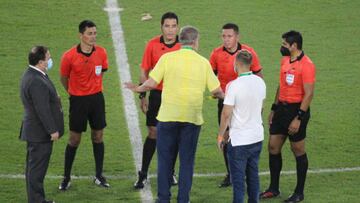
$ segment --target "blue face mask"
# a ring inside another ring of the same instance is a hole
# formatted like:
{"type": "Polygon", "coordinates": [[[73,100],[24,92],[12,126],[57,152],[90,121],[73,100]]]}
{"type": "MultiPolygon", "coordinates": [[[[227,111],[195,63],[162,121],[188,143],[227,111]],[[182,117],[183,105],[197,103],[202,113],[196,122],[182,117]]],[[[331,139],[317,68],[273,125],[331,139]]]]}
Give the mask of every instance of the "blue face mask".
{"type": "Polygon", "coordinates": [[[48,62],[47,63],[47,70],[50,70],[53,66],[53,62],[52,58],[49,58],[48,62]]]}

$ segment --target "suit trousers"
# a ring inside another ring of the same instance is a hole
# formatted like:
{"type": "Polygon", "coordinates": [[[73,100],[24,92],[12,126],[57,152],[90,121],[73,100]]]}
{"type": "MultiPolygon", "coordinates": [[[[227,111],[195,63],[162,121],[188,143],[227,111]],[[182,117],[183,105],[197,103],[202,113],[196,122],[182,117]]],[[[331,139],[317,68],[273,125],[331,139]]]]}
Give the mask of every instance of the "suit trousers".
{"type": "Polygon", "coordinates": [[[53,142],[27,142],[26,170],[25,175],[28,200],[28,203],[41,203],[45,201],[44,180],[48,168],[50,157],[52,152],[52,148],[53,142]]]}

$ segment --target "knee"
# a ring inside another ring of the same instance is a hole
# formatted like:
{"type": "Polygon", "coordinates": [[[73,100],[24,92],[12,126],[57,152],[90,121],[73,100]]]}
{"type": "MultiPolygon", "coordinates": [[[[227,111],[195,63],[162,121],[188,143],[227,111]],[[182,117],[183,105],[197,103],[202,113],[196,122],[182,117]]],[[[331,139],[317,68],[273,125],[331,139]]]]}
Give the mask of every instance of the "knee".
{"type": "Polygon", "coordinates": [[[82,135],[77,135],[70,133],[70,138],[69,136],[68,144],[73,147],[78,147],[81,141],[81,137],[80,136],[82,135]]]}
{"type": "Polygon", "coordinates": [[[269,142],[268,146],[268,150],[270,154],[275,154],[273,155],[281,153],[281,147],[276,145],[277,144],[274,144],[270,142],[269,142]]]}
{"type": "Polygon", "coordinates": [[[298,146],[291,146],[291,149],[294,155],[297,157],[302,155],[305,154],[305,150],[304,147],[298,146]]]}
{"type": "Polygon", "coordinates": [[[156,139],[157,137],[157,132],[156,127],[148,127],[148,137],[152,139],[156,139]]]}

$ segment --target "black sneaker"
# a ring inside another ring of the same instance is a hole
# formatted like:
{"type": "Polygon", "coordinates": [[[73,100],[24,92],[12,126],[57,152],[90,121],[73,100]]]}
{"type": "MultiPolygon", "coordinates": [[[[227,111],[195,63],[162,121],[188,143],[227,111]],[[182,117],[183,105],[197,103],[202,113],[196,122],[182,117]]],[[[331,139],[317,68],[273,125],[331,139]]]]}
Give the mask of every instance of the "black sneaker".
{"type": "Polygon", "coordinates": [[[70,186],[71,185],[70,178],[67,178],[65,177],[62,182],[61,182],[59,186],[59,190],[65,191],[68,190],[68,189],[70,186]]]}
{"type": "Polygon", "coordinates": [[[222,182],[220,183],[219,188],[221,188],[231,186],[231,183],[229,174],[227,174],[222,182]]]}
{"type": "Polygon", "coordinates": [[[138,171],[138,179],[134,184],[134,188],[136,189],[140,189],[144,188],[144,184],[146,183],[147,178],[147,174],[142,172],[143,171],[138,171]]]}
{"type": "Polygon", "coordinates": [[[260,193],[259,198],[262,199],[269,199],[277,197],[280,195],[280,191],[276,191],[271,189],[269,189],[265,190],[266,191],[260,193]]]}
{"type": "Polygon", "coordinates": [[[174,186],[178,185],[178,182],[175,174],[172,175],[171,185],[174,186]]]}
{"type": "Polygon", "coordinates": [[[105,177],[101,175],[102,176],[95,176],[94,183],[99,186],[107,188],[110,187],[109,182],[108,184],[105,177]]]}
{"type": "Polygon", "coordinates": [[[295,203],[300,202],[304,200],[304,195],[302,194],[293,193],[292,195],[288,197],[289,198],[283,201],[286,203],[295,203]]]}

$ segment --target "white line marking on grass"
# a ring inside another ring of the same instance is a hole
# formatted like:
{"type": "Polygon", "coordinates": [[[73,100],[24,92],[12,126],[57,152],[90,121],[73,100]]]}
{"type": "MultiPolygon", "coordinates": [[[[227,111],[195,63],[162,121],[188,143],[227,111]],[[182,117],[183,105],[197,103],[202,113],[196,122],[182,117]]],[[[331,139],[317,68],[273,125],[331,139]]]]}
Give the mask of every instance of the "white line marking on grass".
{"type": "MultiPolygon", "coordinates": [[[[360,171],[360,167],[349,167],[345,168],[335,168],[313,169],[309,169],[308,172],[310,174],[315,174],[336,173],[340,173],[349,172],[360,171]]],[[[108,175],[107,178],[109,179],[116,180],[133,179],[137,177],[138,176],[130,175],[108,175]]],[[[194,177],[221,177],[225,175],[225,173],[196,173],[195,172],[194,177]]],[[[0,174],[0,178],[5,179],[23,179],[26,177],[22,174],[0,174]]],[[[92,179],[95,177],[91,176],[72,176],[71,179],[92,179]]],[[[64,177],[61,175],[47,175],[46,178],[51,179],[61,179],[64,177]]],[[[284,175],[291,175],[296,174],[296,170],[292,170],[290,171],[282,171],[281,174],[284,175]]],[[[270,174],[269,170],[263,172],[259,172],[260,177],[261,176],[266,176],[270,174]]],[[[149,174],[148,178],[156,178],[156,174],[149,174]]]]}
{"type": "MultiPolygon", "coordinates": [[[[112,36],[118,70],[120,81],[120,87],[122,87],[124,82],[131,81],[131,77],[129,69],[128,59],[125,46],[125,42],[124,38],[123,31],[121,24],[121,19],[119,13],[122,9],[118,8],[117,0],[106,0],[106,8],[104,8],[108,13],[112,36]]],[[[122,88],[122,97],[123,99],[126,118],[129,134],[130,140],[132,147],[132,152],[135,163],[136,171],[140,170],[142,153],[142,138],[140,128],[139,129],[138,113],[135,102],[133,93],[129,90],[122,88]]],[[[142,202],[149,202],[153,201],[150,182],[140,191],[142,202]]]]}

